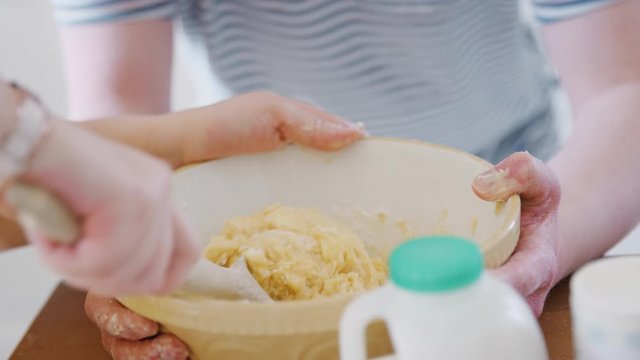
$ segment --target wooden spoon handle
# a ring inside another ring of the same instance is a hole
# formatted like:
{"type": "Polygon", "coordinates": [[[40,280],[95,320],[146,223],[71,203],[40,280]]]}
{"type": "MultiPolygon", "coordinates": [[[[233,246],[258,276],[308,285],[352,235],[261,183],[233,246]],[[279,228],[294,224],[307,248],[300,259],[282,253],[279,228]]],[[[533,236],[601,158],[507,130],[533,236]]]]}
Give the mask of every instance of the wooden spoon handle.
{"type": "Polygon", "coordinates": [[[10,205],[14,207],[17,213],[18,220],[25,229],[36,230],[46,236],[51,240],[63,244],[72,244],[77,240],[80,234],[79,220],[74,214],[61,200],[45,189],[21,182],[17,182],[10,185],[5,194],[5,199],[10,205]]]}

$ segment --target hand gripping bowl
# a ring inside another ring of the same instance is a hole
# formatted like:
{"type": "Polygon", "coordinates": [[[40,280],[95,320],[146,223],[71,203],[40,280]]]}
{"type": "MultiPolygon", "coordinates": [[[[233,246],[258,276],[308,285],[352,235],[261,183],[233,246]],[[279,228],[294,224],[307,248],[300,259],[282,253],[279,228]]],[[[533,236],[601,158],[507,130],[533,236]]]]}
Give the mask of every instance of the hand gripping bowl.
{"type": "MultiPolygon", "coordinates": [[[[313,207],[351,226],[365,241],[369,251],[387,255],[396,244],[409,236],[447,233],[464,237],[477,242],[484,253],[486,267],[498,267],[509,257],[516,245],[519,234],[520,200],[516,195],[501,205],[483,201],[474,196],[471,186],[473,177],[489,168],[490,164],[471,155],[445,147],[410,141],[373,138],[364,140],[340,152],[324,153],[293,146],[271,153],[242,156],[198,164],[178,171],[174,179],[175,197],[204,246],[222,228],[224,221],[234,216],[253,214],[272,204],[313,207]]],[[[170,297],[139,296],[122,298],[123,304],[138,313],[161,323],[164,331],[174,333],[190,347],[194,359],[244,359],[321,360],[338,358],[337,331],[342,310],[353,294],[315,300],[267,303],[170,297]]],[[[383,324],[373,324],[369,329],[369,355],[374,357],[391,353],[391,347],[383,324]]]]}

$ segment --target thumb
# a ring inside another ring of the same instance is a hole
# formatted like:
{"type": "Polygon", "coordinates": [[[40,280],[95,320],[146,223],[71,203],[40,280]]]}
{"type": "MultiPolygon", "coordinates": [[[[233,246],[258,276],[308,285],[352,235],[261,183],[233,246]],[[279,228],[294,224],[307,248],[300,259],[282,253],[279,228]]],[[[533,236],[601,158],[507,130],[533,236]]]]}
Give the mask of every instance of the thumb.
{"type": "Polygon", "coordinates": [[[548,166],[525,151],[513,154],[488,171],[477,176],[474,180],[472,187],[477,196],[484,200],[497,202],[504,201],[513,195],[519,194],[523,202],[523,211],[534,208],[551,211],[556,210],[560,196],[560,187],[558,179],[548,166]]]}

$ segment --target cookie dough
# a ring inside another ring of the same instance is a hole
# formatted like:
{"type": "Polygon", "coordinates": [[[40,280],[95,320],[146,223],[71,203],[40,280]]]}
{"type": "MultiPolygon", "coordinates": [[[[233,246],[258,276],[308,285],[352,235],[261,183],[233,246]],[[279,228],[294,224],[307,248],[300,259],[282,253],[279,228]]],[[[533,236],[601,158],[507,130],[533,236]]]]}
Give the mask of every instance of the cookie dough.
{"type": "Polygon", "coordinates": [[[253,216],[236,217],[227,221],[219,236],[214,236],[205,251],[205,257],[220,265],[230,267],[241,255],[245,258],[249,269],[259,283],[274,300],[303,300],[361,291],[379,286],[385,282],[387,277],[386,263],[381,256],[370,255],[365,248],[363,241],[351,229],[311,208],[299,208],[279,206],[272,206],[253,216]]]}

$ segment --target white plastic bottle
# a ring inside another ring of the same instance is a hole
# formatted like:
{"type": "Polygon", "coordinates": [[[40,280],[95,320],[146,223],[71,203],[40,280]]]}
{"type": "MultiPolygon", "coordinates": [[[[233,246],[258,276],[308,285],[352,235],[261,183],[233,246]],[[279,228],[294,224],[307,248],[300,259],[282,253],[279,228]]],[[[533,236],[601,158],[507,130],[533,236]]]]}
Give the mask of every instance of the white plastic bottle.
{"type": "Polygon", "coordinates": [[[404,243],[394,250],[389,259],[390,282],[379,289],[360,296],[347,306],[342,316],[340,327],[340,352],[342,360],[366,360],[365,329],[372,320],[380,319],[386,322],[395,351],[396,360],[542,360],[548,357],[543,337],[538,324],[526,302],[509,286],[483,272],[483,258],[476,244],[456,237],[439,236],[415,239],[404,243]]]}

